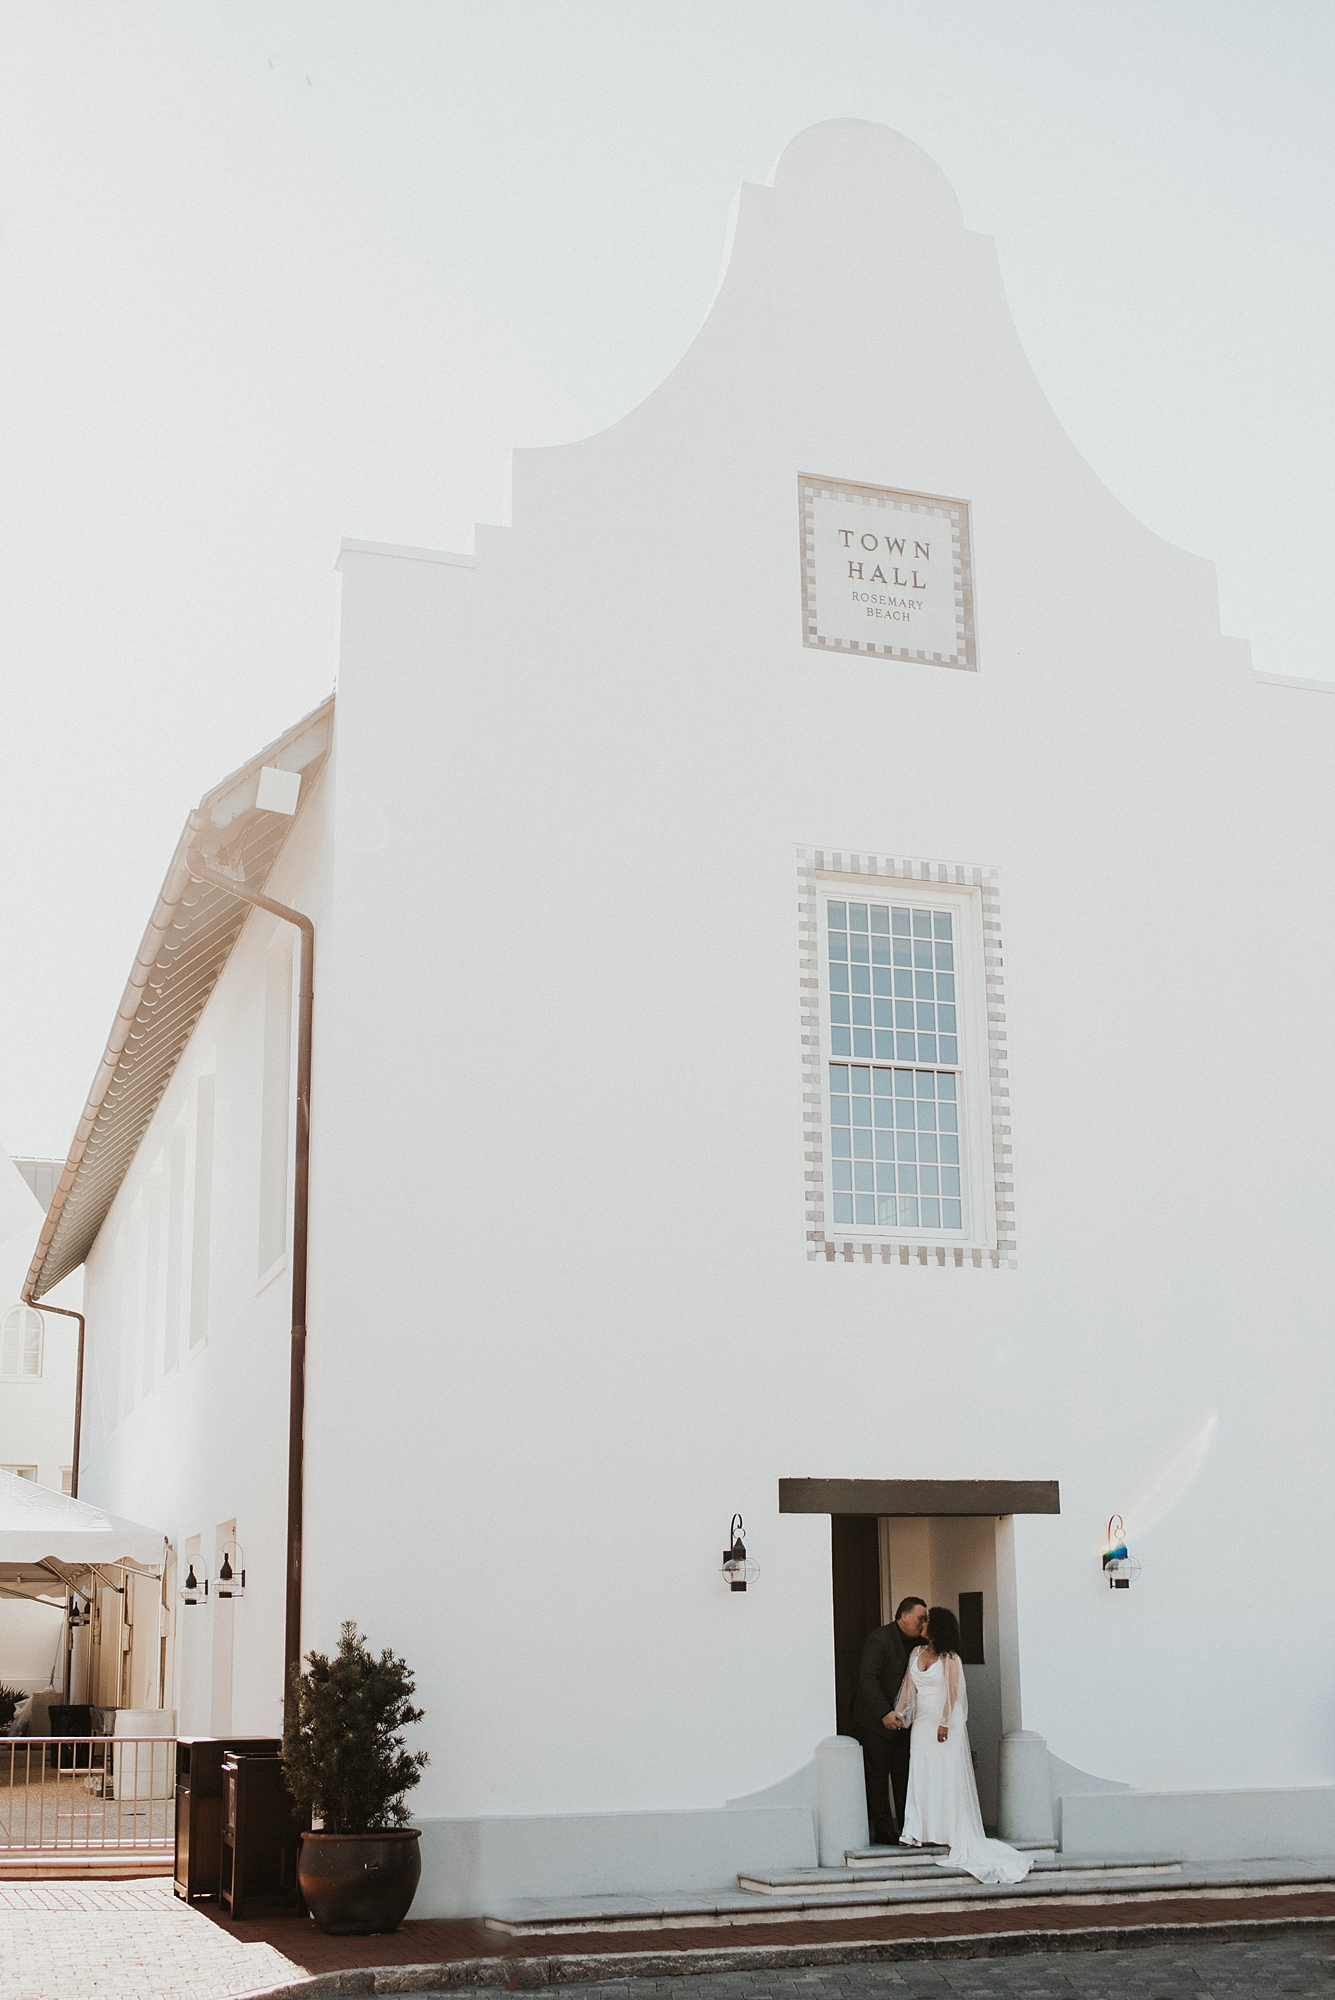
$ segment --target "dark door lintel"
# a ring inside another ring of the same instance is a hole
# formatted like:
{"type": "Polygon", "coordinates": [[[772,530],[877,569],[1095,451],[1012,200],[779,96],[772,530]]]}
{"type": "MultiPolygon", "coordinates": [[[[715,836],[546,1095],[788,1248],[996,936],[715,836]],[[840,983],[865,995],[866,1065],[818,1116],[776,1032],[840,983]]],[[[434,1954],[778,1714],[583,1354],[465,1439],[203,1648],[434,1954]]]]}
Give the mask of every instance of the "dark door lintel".
{"type": "Polygon", "coordinates": [[[895,1516],[974,1516],[1060,1513],[1059,1484],[1057,1480],[950,1480],[786,1478],[779,1481],[779,1512],[784,1513],[895,1516]]]}

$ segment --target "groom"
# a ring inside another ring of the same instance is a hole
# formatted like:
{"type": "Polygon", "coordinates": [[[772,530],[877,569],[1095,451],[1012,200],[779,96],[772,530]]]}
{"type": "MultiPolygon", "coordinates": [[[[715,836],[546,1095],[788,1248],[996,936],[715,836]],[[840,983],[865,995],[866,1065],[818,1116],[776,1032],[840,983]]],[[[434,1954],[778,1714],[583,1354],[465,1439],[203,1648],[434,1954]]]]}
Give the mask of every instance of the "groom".
{"type": "Polygon", "coordinates": [[[910,1733],[897,1727],[893,1709],[912,1654],[925,1636],[928,1610],[922,1598],[909,1596],[900,1603],[893,1622],[873,1631],[864,1644],[854,1707],[854,1723],[863,1751],[870,1834],[874,1844],[896,1844],[903,1824],[909,1772],[910,1733]]]}

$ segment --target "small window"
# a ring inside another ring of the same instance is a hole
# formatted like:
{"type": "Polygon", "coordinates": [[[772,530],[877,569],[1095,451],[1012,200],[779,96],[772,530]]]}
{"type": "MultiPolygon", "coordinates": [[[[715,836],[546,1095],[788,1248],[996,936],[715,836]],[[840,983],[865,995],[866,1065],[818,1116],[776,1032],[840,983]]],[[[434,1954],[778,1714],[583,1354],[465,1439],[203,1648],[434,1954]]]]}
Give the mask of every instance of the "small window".
{"type": "Polygon", "coordinates": [[[73,1467],[64,1465],[61,1469],[61,1493],[66,1496],[71,1496],[73,1488],[73,1467]]]}
{"type": "Polygon", "coordinates": [[[0,1467],[0,1471],[8,1472],[26,1480],[36,1482],[38,1469],[35,1465],[5,1464],[0,1467]]]}
{"type": "Polygon", "coordinates": [[[41,1377],[43,1364],[44,1319],[40,1312],[28,1306],[16,1305],[8,1310],[0,1324],[0,1377],[11,1379],[36,1379],[41,1377]]]}
{"type": "Polygon", "coordinates": [[[979,1591],[958,1593],[960,1641],[960,1662],[965,1665],[985,1665],[983,1592],[979,1591]]]}

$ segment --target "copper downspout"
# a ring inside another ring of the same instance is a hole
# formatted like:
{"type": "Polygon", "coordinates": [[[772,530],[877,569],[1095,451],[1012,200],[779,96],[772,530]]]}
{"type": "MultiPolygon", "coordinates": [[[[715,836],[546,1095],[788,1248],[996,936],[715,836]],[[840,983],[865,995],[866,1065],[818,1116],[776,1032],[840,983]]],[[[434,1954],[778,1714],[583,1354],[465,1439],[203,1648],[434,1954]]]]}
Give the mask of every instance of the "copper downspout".
{"type": "Polygon", "coordinates": [[[292,1264],[291,1351],[289,1414],[286,1592],[283,1687],[285,1708],[290,1695],[291,1677],[301,1660],[305,1371],[308,1245],[311,1054],[312,1049],[314,926],[309,917],[215,872],[191,849],[185,861],[191,876],[297,927],[301,938],[298,993],[298,1034],[292,1264]]]}

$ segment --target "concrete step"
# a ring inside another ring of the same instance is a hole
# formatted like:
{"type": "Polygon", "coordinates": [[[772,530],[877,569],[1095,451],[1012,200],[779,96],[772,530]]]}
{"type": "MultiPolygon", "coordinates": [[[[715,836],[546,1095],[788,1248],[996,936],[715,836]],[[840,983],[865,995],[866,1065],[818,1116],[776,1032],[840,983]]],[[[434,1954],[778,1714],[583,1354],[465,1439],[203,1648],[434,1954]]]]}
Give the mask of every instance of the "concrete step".
{"type": "Polygon", "coordinates": [[[172,1875],[175,1869],[172,1851],[106,1849],[68,1850],[0,1848],[0,1883],[15,1881],[118,1880],[172,1875]]]}
{"type": "MultiPolygon", "coordinates": [[[[861,1894],[874,1885],[975,1880],[965,1869],[949,1866],[945,1847],[909,1849],[897,1857],[888,1848],[875,1860],[861,1858],[854,1866],[747,1873],[738,1877],[739,1890],[769,1896],[817,1893],[833,1901],[845,1900],[851,1890],[861,1894]]],[[[1175,1857],[1101,1857],[1079,1860],[1047,1850],[1032,1851],[1028,1887],[1054,1893],[1073,1887],[1104,1884],[1115,1876],[1123,1887],[1146,1881],[1159,1882],[1180,1872],[1181,1862],[1175,1857]]]]}
{"type": "Polygon", "coordinates": [[[739,1925],[866,1919],[882,1915],[937,1913],[1020,1903],[1034,1910],[1035,1927],[1042,1928],[1044,1906],[1066,1897],[1081,1905],[1132,1904],[1143,1899],[1207,1895],[1243,1909],[1246,1899],[1271,1893],[1328,1891],[1335,1886],[1335,1858],[1181,1864],[1175,1857],[1082,1856],[1039,1851],[1029,1877],[1017,1885],[990,1885],[915,1859],[901,1875],[882,1880],[851,1869],[786,1871],[791,1887],[762,1872],[744,1879],[762,1886],[704,1893],[612,1894],[518,1899],[495,1909],[484,1920],[490,1929],[507,1935],[537,1938],[596,1932],[712,1929],[717,1935],[739,1925]]]}
{"type": "MultiPolygon", "coordinates": [[[[873,1845],[845,1850],[845,1865],[856,1870],[875,1866],[886,1861],[909,1859],[919,1856],[925,1865],[930,1865],[934,1858],[948,1851],[945,1845],[924,1844],[918,1847],[896,1845],[873,1845]]],[[[1034,1854],[1057,1852],[1057,1842],[1053,1840],[1044,1842],[1011,1842],[1019,1851],[1034,1854]]]]}

